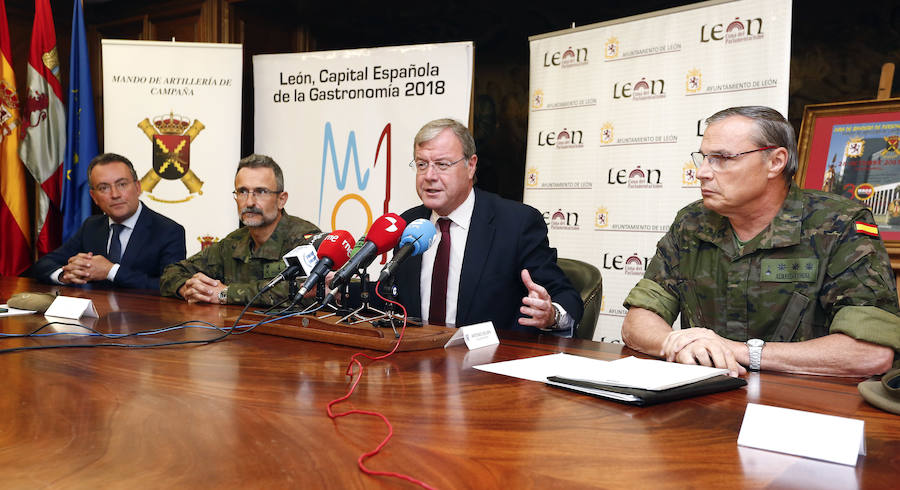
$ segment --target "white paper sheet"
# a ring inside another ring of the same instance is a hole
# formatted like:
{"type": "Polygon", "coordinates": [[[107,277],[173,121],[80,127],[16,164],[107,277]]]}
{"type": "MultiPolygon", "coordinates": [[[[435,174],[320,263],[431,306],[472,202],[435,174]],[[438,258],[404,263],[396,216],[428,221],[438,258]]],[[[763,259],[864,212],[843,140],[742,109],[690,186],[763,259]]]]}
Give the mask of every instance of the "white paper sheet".
{"type": "Polygon", "coordinates": [[[36,313],[36,311],[19,309],[10,307],[6,304],[0,305],[0,309],[6,309],[7,311],[0,313],[0,317],[20,315],[24,315],[36,313]]]}
{"type": "Polygon", "coordinates": [[[636,358],[632,356],[609,362],[601,369],[576,378],[576,379],[614,386],[630,387],[656,391],[684,385],[699,381],[723,374],[727,374],[729,370],[703,366],[682,364],[657,360],[636,358]]]}
{"type": "Polygon", "coordinates": [[[560,353],[556,354],[483,365],[474,367],[484,371],[546,383],[547,376],[557,376],[596,383],[653,390],[661,390],[694,382],[722,374],[727,374],[728,370],[629,357],[611,361],[605,361],[560,353]]]}
{"type": "Polygon", "coordinates": [[[609,362],[561,353],[547,355],[474,366],[475,368],[484,371],[539,382],[546,382],[547,376],[582,377],[594,370],[598,369],[609,362]]]}

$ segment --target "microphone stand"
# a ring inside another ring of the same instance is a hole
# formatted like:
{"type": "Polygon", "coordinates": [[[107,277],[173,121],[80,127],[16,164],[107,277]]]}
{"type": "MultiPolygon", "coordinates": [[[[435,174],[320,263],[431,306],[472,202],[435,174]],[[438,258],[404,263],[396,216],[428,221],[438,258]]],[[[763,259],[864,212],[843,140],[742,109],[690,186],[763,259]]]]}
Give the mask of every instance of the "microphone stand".
{"type": "MultiPolygon", "coordinates": [[[[316,284],[316,303],[321,304],[324,302],[326,293],[325,292],[326,286],[325,284],[326,280],[326,276],[323,276],[319,278],[316,284]]],[[[322,305],[325,306],[329,306],[333,311],[318,318],[327,318],[335,315],[339,313],[340,309],[335,307],[331,305],[322,305]]]]}
{"type": "Polygon", "coordinates": [[[361,269],[359,273],[360,281],[360,306],[355,310],[343,317],[338,323],[345,321],[350,325],[366,322],[373,322],[383,318],[392,318],[394,315],[385,311],[380,310],[372,306],[369,301],[370,297],[369,287],[372,284],[366,271],[361,269]]]}
{"type": "Polygon", "coordinates": [[[293,298],[297,296],[299,291],[299,289],[297,285],[297,277],[293,277],[289,282],[289,286],[288,287],[289,290],[288,294],[288,298],[293,298]]]}
{"type": "MultiPolygon", "coordinates": [[[[402,314],[394,311],[395,307],[394,303],[388,302],[386,310],[387,317],[394,332],[395,338],[399,338],[399,334],[394,323],[394,319],[398,318],[402,320],[402,314]]],[[[393,301],[397,301],[398,297],[398,290],[394,283],[394,276],[390,275],[386,284],[388,288],[388,294],[393,301]]]]}

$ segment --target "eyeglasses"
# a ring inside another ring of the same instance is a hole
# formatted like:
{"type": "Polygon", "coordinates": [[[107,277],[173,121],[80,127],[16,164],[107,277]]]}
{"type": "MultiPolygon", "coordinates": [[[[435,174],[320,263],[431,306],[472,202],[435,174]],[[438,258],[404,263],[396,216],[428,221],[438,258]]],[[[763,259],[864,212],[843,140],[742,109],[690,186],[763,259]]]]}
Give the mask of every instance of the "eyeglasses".
{"type": "Polygon", "coordinates": [[[240,188],[232,192],[232,193],[237,200],[245,200],[251,195],[258,199],[265,199],[269,197],[274,195],[279,194],[284,191],[276,191],[265,188],[248,189],[244,188],[240,188]]]}
{"type": "Polygon", "coordinates": [[[692,160],[699,169],[705,159],[709,164],[713,171],[722,171],[727,161],[736,159],[744,155],[756,152],[777,148],[777,146],[767,146],[765,147],[759,148],[735,154],[725,154],[715,153],[705,154],[699,151],[691,153],[692,160]]]}
{"type": "Polygon", "coordinates": [[[131,184],[137,181],[135,180],[120,180],[111,185],[104,183],[92,187],[92,189],[102,194],[109,194],[114,186],[118,192],[125,192],[131,184]]]}
{"type": "Polygon", "coordinates": [[[416,169],[417,173],[423,173],[427,172],[429,165],[433,165],[438,172],[444,172],[452,166],[462,161],[467,160],[467,157],[463,157],[458,160],[453,162],[442,161],[432,162],[431,163],[424,161],[414,160],[409,163],[409,166],[416,169]]]}

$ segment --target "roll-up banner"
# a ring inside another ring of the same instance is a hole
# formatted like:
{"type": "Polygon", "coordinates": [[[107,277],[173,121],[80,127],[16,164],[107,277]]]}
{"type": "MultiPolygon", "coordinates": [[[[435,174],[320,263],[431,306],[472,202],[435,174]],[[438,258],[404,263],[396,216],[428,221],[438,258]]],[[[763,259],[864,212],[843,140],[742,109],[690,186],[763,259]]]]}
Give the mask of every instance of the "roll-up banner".
{"type": "Polygon", "coordinates": [[[222,238],[238,226],[238,217],[232,195],[234,175],[240,155],[242,62],[242,45],[225,44],[108,40],[102,40],[104,112],[104,151],[117,153],[131,159],[141,183],[143,204],[184,225],[189,256],[200,250],[201,246],[222,238]]]}
{"type": "Polygon", "coordinates": [[[721,109],[743,105],[767,105],[787,115],[790,50],[791,4],[790,0],[742,0],[705,2],[634,17],[531,37],[529,123],[524,201],[542,212],[549,228],[551,245],[558,248],[559,256],[584,260],[599,268],[603,276],[603,301],[594,340],[621,342],[621,325],[626,311],[622,304],[633,285],[642,277],[658,243],[680,208],[702,197],[690,153],[699,149],[706,118],[721,109]]]}
{"type": "Polygon", "coordinates": [[[421,203],[415,191],[415,170],[409,166],[413,156],[413,138],[420,127],[430,120],[449,117],[468,125],[471,101],[473,58],[472,42],[449,43],[289,54],[258,55],[253,57],[255,114],[255,152],[272,156],[283,168],[289,198],[286,207],[291,213],[315,223],[323,230],[345,229],[358,238],[365,234],[372,222],[387,211],[399,213],[421,203]]]}

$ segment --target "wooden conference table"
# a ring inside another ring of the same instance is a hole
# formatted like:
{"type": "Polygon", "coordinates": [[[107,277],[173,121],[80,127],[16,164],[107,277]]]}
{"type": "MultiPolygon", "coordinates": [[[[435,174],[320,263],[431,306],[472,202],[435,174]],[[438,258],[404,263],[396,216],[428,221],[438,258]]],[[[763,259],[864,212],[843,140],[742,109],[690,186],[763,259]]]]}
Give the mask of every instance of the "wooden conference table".
{"type": "MultiPolygon", "coordinates": [[[[633,353],[623,346],[543,336],[524,338],[505,336],[494,353],[454,348],[399,353],[369,366],[355,394],[337,410],[356,408],[383,412],[394,425],[394,437],[382,452],[367,462],[371,469],[405,473],[439,488],[654,488],[661,487],[694,488],[786,487],[801,488],[895,488],[900,478],[900,417],[870,407],[858,394],[855,380],[764,373],[751,375],[744,389],[645,408],[631,407],[525,381],[477,371],[471,365],[562,352],[609,360],[633,353]],[[747,402],[864,419],[868,453],[855,468],[740,447],[735,443],[747,402]]],[[[212,344],[148,349],[94,348],[43,350],[0,354],[0,487],[13,488],[414,488],[412,484],[391,478],[366,476],[355,467],[358,456],[378,446],[388,429],[375,417],[355,415],[333,421],[326,416],[325,405],[348,391],[347,360],[358,349],[251,333],[212,344]]],[[[60,288],[63,295],[91,297],[101,316],[94,327],[109,332],[137,331],[197,318],[222,325],[225,317],[237,315],[238,307],[200,306],[145,294],[60,288]]],[[[0,318],[0,332],[24,332],[44,324],[43,315],[0,318]]],[[[19,278],[0,278],[0,301],[16,292],[56,289],[19,278]]],[[[5,339],[0,348],[38,344],[86,342],[69,336],[50,339],[5,339]]],[[[166,333],[163,340],[211,337],[211,331],[166,333]]]]}

